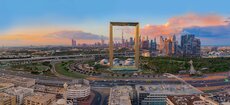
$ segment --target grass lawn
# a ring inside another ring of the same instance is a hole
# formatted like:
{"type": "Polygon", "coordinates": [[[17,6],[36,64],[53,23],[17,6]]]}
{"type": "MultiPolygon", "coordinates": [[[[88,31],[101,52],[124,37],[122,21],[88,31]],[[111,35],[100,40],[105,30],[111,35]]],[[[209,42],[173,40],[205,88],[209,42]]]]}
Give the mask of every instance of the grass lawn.
{"type": "Polygon", "coordinates": [[[50,68],[47,66],[40,65],[36,66],[38,71],[48,70],[50,68]]]}
{"type": "Polygon", "coordinates": [[[68,69],[64,66],[68,66],[66,65],[62,65],[62,63],[57,63],[56,65],[55,63],[55,68],[58,73],[64,75],[68,77],[79,78],[85,78],[88,76],[75,72],[70,72],[66,70],[68,69]]]}

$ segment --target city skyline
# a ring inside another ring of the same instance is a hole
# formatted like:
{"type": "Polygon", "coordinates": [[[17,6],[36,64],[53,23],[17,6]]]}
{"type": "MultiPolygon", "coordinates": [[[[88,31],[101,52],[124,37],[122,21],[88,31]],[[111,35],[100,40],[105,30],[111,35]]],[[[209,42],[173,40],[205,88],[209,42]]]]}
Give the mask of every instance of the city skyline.
{"type": "Polygon", "coordinates": [[[230,1],[201,1],[197,2],[193,1],[184,1],[178,0],[178,2],[169,1],[165,3],[161,1],[150,1],[142,2],[138,1],[134,2],[129,1],[106,1],[102,0],[98,2],[90,1],[84,1],[70,0],[68,3],[61,0],[57,1],[39,1],[33,2],[26,0],[22,2],[9,0],[6,1],[1,1],[0,12],[4,16],[0,18],[0,45],[7,46],[27,46],[32,45],[36,46],[45,45],[71,45],[71,39],[76,39],[78,43],[94,43],[100,41],[102,36],[108,39],[108,25],[110,21],[135,21],[140,23],[140,34],[143,36],[148,36],[152,39],[159,36],[164,35],[166,36],[175,34],[180,37],[181,32],[185,31],[195,35],[201,39],[202,45],[229,45],[230,35],[229,15],[228,2],[230,1]]]}

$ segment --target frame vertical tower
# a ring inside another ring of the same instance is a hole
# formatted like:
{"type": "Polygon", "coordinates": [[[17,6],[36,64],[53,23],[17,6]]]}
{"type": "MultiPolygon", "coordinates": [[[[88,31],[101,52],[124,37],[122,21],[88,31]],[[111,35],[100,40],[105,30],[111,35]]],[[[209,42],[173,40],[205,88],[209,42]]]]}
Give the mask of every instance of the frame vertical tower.
{"type": "Polygon", "coordinates": [[[110,33],[109,38],[110,36],[109,41],[109,58],[110,68],[114,67],[113,66],[113,57],[114,53],[113,52],[114,48],[113,35],[113,26],[135,26],[135,48],[134,46],[135,50],[135,67],[138,68],[139,68],[139,58],[140,54],[139,49],[140,48],[139,45],[140,44],[139,41],[139,23],[137,22],[110,22],[109,31],[109,35],[110,33]]]}

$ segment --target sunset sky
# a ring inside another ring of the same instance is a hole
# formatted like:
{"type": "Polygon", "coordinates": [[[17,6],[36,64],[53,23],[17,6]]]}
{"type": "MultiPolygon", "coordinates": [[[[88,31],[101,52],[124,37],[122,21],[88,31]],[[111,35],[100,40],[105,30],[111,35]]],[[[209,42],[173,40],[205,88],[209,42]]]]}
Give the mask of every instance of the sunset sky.
{"type": "MultiPolygon", "coordinates": [[[[167,36],[175,34],[179,37],[184,32],[192,33],[201,39],[203,45],[230,45],[230,23],[227,21],[230,21],[230,0],[0,0],[0,45],[9,46],[45,45],[71,45],[71,38],[76,39],[78,43],[93,43],[96,41],[100,40],[101,36],[108,37],[108,26],[110,21],[132,21],[139,22],[141,26],[141,36],[148,36],[151,38],[157,37],[163,34],[167,36]]],[[[131,29],[126,27],[126,31],[131,29]]],[[[127,35],[132,33],[126,32],[127,35]]],[[[113,31],[120,31],[118,29],[113,31]]]]}

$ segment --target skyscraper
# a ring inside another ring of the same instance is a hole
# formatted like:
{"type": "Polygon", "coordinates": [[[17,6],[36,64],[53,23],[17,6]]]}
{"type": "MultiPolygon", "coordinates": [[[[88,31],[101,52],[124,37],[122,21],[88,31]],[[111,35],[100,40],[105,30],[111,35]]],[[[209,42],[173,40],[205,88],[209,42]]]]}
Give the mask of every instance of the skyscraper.
{"type": "Polygon", "coordinates": [[[157,50],[157,46],[156,39],[155,37],[153,41],[152,39],[150,42],[150,52],[153,52],[157,50]]]}
{"type": "Polygon", "coordinates": [[[72,39],[72,47],[76,47],[76,40],[72,39]]]}
{"type": "Polygon", "coordinates": [[[160,44],[159,48],[160,46],[159,50],[162,55],[166,55],[170,56],[174,55],[176,51],[175,52],[177,45],[175,34],[172,39],[172,37],[163,38],[165,37],[161,36],[160,39],[160,44]]]}
{"type": "Polygon", "coordinates": [[[145,38],[143,36],[142,43],[142,49],[143,49],[149,50],[149,41],[147,36],[145,41],[145,38]]]}
{"type": "Polygon", "coordinates": [[[133,37],[130,37],[129,45],[132,47],[134,44],[134,42],[133,37]]]}
{"type": "Polygon", "coordinates": [[[172,46],[172,53],[175,54],[176,54],[177,46],[176,36],[174,35],[173,34],[172,44],[173,48],[172,46]]]}
{"type": "Polygon", "coordinates": [[[200,50],[201,44],[200,39],[195,38],[195,35],[193,34],[184,34],[186,35],[182,35],[181,38],[181,47],[183,52],[183,56],[200,56],[200,50]]]}
{"type": "Polygon", "coordinates": [[[101,46],[104,46],[105,45],[104,40],[102,35],[101,37],[101,46]]]}
{"type": "Polygon", "coordinates": [[[159,49],[160,53],[163,53],[164,51],[164,40],[163,36],[160,36],[160,42],[159,49]]]}
{"type": "Polygon", "coordinates": [[[122,47],[125,47],[125,40],[123,34],[123,30],[122,32],[122,47]]]}

